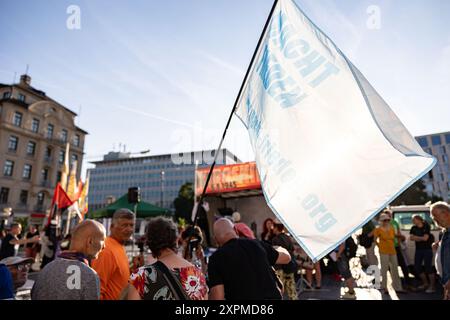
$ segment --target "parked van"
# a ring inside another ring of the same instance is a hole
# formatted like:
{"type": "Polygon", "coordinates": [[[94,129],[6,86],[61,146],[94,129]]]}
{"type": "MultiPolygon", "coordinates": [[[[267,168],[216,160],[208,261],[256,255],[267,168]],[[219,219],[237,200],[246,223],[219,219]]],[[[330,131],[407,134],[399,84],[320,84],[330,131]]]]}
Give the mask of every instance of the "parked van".
{"type": "MultiPolygon", "coordinates": [[[[410,231],[413,225],[412,218],[416,215],[420,215],[423,219],[429,223],[432,233],[435,239],[439,239],[439,234],[441,230],[435,223],[431,217],[430,212],[430,205],[416,205],[414,206],[395,206],[389,207],[393,214],[393,219],[399,224],[401,232],[406,238],[406,246],[407,264],[410,266],[414,265],[415,245],[414,241],[409,241],[410,231]]],[[[434,256],[433,258],[433,266],[434,264],[434,256]]]]}

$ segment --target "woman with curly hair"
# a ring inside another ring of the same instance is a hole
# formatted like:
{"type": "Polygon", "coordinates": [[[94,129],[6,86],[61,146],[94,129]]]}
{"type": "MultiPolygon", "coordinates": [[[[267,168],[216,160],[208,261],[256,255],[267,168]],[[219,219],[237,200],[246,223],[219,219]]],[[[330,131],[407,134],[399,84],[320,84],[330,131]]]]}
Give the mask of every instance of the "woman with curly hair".
{"type": "Polygon", "coordinates": [[[203,300],[207,299],[207,289],[205,277],[201,270],[177,254],[177,248],[178,232],[177,227],[173,221],[167,218],[159,217],[150,220],[146,230],[147,244],[157,262],[139,268],[137,272],[132,274],[130,278],[127,295],[127,300],[203,300]]]}

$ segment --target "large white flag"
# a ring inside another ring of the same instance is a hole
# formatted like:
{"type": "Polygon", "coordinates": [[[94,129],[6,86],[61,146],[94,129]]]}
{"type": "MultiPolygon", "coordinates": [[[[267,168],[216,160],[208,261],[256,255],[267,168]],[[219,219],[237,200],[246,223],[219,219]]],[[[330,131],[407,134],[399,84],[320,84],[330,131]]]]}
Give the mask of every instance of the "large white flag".
{"type": "Polygon", "coordinates": [[[290,232],[314,261],[323,257],[385,207],[396,197],[434,166],[436,159],[425,153],[389,107],[359,71],[324,33],[290,0],[279,0],[275,8],[238,102],[236,113],[248,129],[266,201],[277,217],[284,222],[290,232]]]}

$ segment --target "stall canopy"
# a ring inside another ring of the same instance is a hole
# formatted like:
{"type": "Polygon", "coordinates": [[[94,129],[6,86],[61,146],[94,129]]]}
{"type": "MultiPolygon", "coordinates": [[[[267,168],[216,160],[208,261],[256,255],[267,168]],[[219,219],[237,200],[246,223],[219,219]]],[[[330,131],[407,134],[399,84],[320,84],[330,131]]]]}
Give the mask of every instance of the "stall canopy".
{"type": "MultiPolygon", "coordinates": [[[[134,212],[134,204],[128,202],[127,193],[115,202],[111,204],[105,208],[89,213],[88,217],[92,219],[103,218],[111,218],[115,211],[119,209],[124,208],[128,209],[134,212]]],[[[161,208],[146,202],[141,202],[137,206],[137,218],[146,218],[159,216],[163,215],[167,216],[171,216],[173,214],[167,209],[161,208]]]]}

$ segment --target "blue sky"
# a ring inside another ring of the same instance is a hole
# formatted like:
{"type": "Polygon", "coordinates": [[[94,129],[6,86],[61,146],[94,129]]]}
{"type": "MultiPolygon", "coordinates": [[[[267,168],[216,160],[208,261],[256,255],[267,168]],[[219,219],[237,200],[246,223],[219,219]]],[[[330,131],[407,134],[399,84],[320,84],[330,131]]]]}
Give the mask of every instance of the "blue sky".
{"type": "MultiPolygon", "coordinates": [[[[86,143],[86,162],[97,159],[121,143],[131,152],[149,149],[154,154],[216,148],[256,44],[272,4],[272,0],[119,0],[40,0],[0,0],[0,83],[12,83],[15,71],[20,76],[28,63],[33,86],[46,91],[48,95],[80,114],[76,124],[90,133],[86,143]],[[67,8],[74,3],[81,8],[81,30],[66,29],[67,8]]],[[[450,130],[450,1],[439,0],[295,0],[313,21],[335,41],[384,98],[414,136],[450,130]],[[370,30],[366,25],[369,15],[366,11],[371,4],[380,7],[381,26],[380,30],[370,30]]],[[[247,133],[236,116],[232,122],[225,144],[243,160],[254,160],[247,133]]]]}

